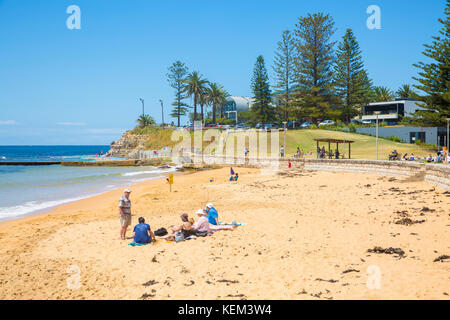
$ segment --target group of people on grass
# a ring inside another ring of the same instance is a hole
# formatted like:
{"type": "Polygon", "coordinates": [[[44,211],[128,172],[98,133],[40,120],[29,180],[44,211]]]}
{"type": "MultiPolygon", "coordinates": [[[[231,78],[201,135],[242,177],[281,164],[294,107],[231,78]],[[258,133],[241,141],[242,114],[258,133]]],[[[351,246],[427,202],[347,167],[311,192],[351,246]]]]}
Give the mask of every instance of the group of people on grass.
{"type": "MultiPolygon", "coordinates": [[[[181,221],[181,225],[171,225],[167,231],[163,228],[153,232],[149,224],[145,223],[145,219],[141,216],[138,220],[139,224],[136,225],[133,230],[133,241],[137,244],[145,244],[154,242],[158,238],[170,241],[177,241],[189,239],[201,236],[210,236],[214,231],[225,230],[233,230],[238,226],[235,222],[231,224],[220,224],[218,212],[214,207],[212,203],[208,203],[204,209],[199,209],[195,212],[198,217],[197,221],[189,217],[187,213],[183,213],[180,217],[181,221]],[[155,233],[164,229],[164,232],[155,235],[155,233]]],[[[119,208],[121,228],[120,236],[121,240],[125,240],[128,227],[131,225],[131,201],[130,199],[131,189],[125,189],[123,194],[119,200],[119,208]]]]}
{"type": "MultiPolygon", "coordinates": [[[[412,152],[409,156],[406,152],[401,158],[402,161],[408,161],[425,160],[429,163],[433,162],[436,163],[441,163],[446,161],[445,151],[439,151],[434,157],[430,154],[426,157],[421,158],[415,156],[412,152]]],[[[395,150],[393,150],[391,154],[389,156],[389,160],[400,160],[400,154],[395,150]]],[[[448,163],[449,159],[447,159],[448,163]]]]}

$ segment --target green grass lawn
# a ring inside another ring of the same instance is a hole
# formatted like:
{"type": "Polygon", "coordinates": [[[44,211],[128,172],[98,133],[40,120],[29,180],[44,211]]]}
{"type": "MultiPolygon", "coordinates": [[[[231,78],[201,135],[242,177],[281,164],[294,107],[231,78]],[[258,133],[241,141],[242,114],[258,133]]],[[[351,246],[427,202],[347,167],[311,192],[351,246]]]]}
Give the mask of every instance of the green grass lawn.
{"type": "MultiPolygon", "coordinates": [[[[308,152],[313,152],[313,156],[306,156],[309,158],[316,158],[316,142],[312,139],[319,138],[327,138],[351,140],[355,141],[351,146],[351,158],[356,159],[376,159],[376,137],[359,134],[317,129],[300,130],[288,130],[286,139],[287,143],[287,155],[290,156],[295,153],[297,147],[308,152]]],[[[431,154],[435,154],[435,150],[412,144],[394,142],[387,139],[379,138],[379,160],[387,160],[390,152],[395,149],[401,154],[407,153],[422,157],[431,154]]],[[[345,153],[346,158],[348,155],[348,144],[339,144],[339,151],[345,153]]],[[[280,131],[280,144],[283,144],[283,139],[284,133],[280,131]]],[[[320,143],[320,147],[325,146],[325,149],[328,150],[328,143],[320,143]]],[[[337,144],[331,144],[331,148],[334,152],[337,144]]]]}
{"type": "MultiPolygon", "coordinates": [[[[286,139],[287,143],[287,153],[288,157],[292,157],[298,147],[303,150],[313,154],[305,156],[305,158],[316,158],[316,145],[315,138],[330,138],[356,141],[351,144],[351,158],[356,159],[376,159],[376,137],[352,133],[318,129],[301,129],[299,130],[288,130],[286,139]]],[[[178,141],[171,141],[172,129],[149,128],[141,129],[136,127],[132,132],[136,134],[142,135],[147,149],[158,149],[166,146],[173,147],[178,141]]],[[[407,153],[409,154],[414,153],[416,156],[423,157],[429,154],[435,154],[435,150],[412,144],[394,142],[380,137],[379,142],[379,160],[387,160],[390,152],[395,149],[401,154],[407,153]]],[[[223,131],[222,136],[227,138],[227,142],[230,142],[232,136],[246,135],[242,130],[228,135],[223,131]]],[[[348,144],[340,144],[339,149],[340,153],[348,157],[348,144]]],[[[284,131],[279,131],[279,141],[280,147],[284,142],[284,131]]],[[[247,141],[246,145],[250,148],[250,155],[254,155],[258,152],[252,148],[247,141]]],[[[268,153],[270,153],[270,140],[271,133],[268,133],[268,153]]],[[[324,146],[328,151],[328,143],[320,143],[320,147],[324,146]]],[[[210,142],[204,141],[203,148],[206,148],[210,142]]],[[[331,144],[331,148],[334,152],[337,144],[331,144]]],[[[194,133],[190,132],[191,139],[194,133]]],[[[235,152],[237,152],[237,146],[235,145],[235,152]]],[[[261,132],[256,132],[258,137],[261,132]]]]}

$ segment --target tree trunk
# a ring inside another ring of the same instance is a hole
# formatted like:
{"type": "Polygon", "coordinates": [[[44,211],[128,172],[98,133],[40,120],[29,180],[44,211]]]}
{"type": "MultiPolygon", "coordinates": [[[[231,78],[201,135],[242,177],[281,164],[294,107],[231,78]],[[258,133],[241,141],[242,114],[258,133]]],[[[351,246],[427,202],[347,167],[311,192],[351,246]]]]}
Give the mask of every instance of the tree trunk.
{"type": "Polygon", "coordinates": [[[216,106],[214,102],[213,104],[212,112],[213,114],[213,124],[217,123],[216,122],[216,106]]]}

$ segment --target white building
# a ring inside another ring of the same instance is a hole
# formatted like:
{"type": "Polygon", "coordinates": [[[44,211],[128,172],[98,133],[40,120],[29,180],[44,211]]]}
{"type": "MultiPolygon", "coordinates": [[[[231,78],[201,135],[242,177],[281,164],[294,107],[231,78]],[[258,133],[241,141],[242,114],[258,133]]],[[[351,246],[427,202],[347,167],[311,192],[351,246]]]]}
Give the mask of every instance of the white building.
{"type": "Polygon", "coordinates": [[[375,112],[379,112],[378,118],[380,122],[381,121],[386,122],[390,125],[394,125],[401,121],[405,116],[411,116],[417,109],[421,109],[418,101],[410,99],[400,99],[395,101],[383,102],[371,103],[368,105],[363,107],[363,111],[362,120],[369,120],[373,122],[376,121],[377,116],[375,112]]]}
{"type": "Polygon", "coordinates": [[[240,96],[229,96],[226,101],[224,105],[225,116],[230,119],[234,119],[236,116],[233,111],[241,112],[242,111],[249,111],[253,103],[253,98],[240,96]]]}

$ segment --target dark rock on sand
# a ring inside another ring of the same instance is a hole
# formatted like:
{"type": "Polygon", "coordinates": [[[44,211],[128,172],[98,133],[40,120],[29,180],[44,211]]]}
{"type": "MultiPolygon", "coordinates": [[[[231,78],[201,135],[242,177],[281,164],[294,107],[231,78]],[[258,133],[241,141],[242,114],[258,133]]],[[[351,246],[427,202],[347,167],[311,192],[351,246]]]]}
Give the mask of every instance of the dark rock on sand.
{"type": "Polygon", "coordinates": [[[432,262],[444,262],[444,260],[449,259],[450,259],[450,256],[448,255],[442,255],[440,256],[433,260],[435,261],[432,262]]]}
{"type": "Polygon", "coordinates": [[[354,269],[348,269],[342,272],[344,274],[352,272],[360,272],[360,270],[354,269]]]}
{"type": "Polygon", "coordinates": [[[403,257],[405,253],[401,248],[394,248],[390,247],[385,249],[386,248],[379,247],[375,247],[372,249],[368,249],[368,252],[378,253],[391,254],[396,254],[400,256],[401,257],[403,257]]]}
{"type": "Polygon", "coordinates": [[[151,280],[147,282],[141,285],[145,286],[149,286],[157,284],[158,282],[154,280],[151,280]]]}
{"type": "Polygon", "coordinates": [[[420,223],[423,223],[427,220],[413,220],[409,218],[404,218],[394,222],[396,223],[394,224],[405,225],[407,226],[420,223]]]}

